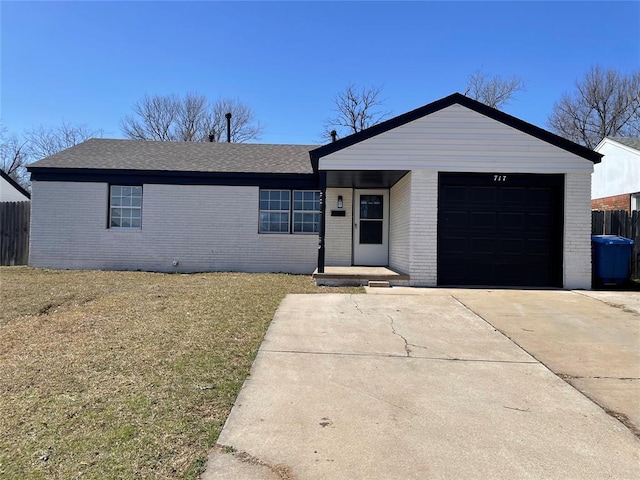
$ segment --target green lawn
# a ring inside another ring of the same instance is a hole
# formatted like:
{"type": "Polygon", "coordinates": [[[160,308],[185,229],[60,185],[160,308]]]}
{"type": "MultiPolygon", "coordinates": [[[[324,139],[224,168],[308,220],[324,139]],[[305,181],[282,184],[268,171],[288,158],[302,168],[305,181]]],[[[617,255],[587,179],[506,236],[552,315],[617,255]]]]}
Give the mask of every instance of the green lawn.
{"type": "Polygon", "coordinates": [[[213,446],[249,369],[271,319],[281,299],[289,293],[354,292],[361,289],[316,287],[307,275],[215,273],[186,275],[133,272],[73,271],[36,270],[24,267],[1,267],[0,276],[0,477],[10,479],[38,478],[69,479],[196,478],[204,464],[209,448],[213,446]]]}

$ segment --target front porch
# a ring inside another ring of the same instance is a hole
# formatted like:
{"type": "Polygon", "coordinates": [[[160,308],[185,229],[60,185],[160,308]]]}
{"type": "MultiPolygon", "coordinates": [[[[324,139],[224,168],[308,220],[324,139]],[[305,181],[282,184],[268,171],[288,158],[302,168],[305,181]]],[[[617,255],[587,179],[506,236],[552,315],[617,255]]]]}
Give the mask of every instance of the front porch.
{"type": "Polygon", "coordinates": [[[386,267],[356,266],[343,267],[331,266],[326,266],[323,273],[318,273],[317,268],[312,275],[317,286],[364,286],[368,285],[375,286],[409,286],[410,282],[409,275],[397,272],[386,267]]]}

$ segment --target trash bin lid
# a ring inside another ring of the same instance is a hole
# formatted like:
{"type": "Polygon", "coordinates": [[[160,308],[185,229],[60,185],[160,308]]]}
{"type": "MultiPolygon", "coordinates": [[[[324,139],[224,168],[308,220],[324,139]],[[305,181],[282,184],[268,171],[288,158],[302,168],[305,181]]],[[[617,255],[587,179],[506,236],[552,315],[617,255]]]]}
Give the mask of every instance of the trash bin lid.
{"type": "Polygon", "coordinates": [[[630,239],[624,237],[613,235],[592,235],[591,239],[593,243],[605,244],[610,245],[614,244],[619,245],[633,245],[634,241],[630,239]]]}

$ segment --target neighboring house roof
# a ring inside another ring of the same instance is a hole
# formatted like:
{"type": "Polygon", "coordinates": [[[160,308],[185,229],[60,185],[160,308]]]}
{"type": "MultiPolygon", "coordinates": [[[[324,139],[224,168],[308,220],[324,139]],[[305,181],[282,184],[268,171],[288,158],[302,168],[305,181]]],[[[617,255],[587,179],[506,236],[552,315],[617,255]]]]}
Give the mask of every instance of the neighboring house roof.
{"type": "Polygon", "coordinates": [[[602,155],[571,141],[505,113],[458,93],[455,93],[446,97],[409,112],[403,114],[331,143],[312,150],[311,154],[315,167],[320,158],[375,136],[446,108],[454,104],[458,104],[560,148],[569,152],[596,163],[601,161],[602,155]]]}
{"type": "Polygon", "coordinates": [[[640,137],[605,137],[596,148],[596,151],[600,147],[605,140],[610,140],[625,146],[631,148],[640,152],[640,137]]]}
{"type": "Polygon", "coordinates": [[[292,174],[313,174],[308,152],[317,146],[303,145],[280,145],[206,142],[174,142],[114,139],[90,139],[80,144],[29,165],[28,170],[51,169],[127,170],[165,172],[247,173],[292,174]]]}
{"type": "Polygon", "coordinates": [[[12,178],[7,174],[4,171],[0,170],[0,177],[6,181],[11,187],[16,190],[19,195],[7,195],[3,193],[0,197],[0,201],[5,201],[4,198],[7,197],[11,197],[11,201],[18,201],[17,199],[21,195],[27,198],[24,200],[30,200],[31,196],[29,192],[25,189],[12,178]],[[16,197],[16,200],[12,199],[16,197]]]}

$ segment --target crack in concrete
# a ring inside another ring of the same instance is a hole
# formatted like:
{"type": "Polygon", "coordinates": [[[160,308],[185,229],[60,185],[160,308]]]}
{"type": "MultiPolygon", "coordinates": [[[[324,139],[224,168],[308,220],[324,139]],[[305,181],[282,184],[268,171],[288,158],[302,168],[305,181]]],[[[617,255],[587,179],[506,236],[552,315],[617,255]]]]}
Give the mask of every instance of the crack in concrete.
{"type": "MultiPolygon", "coordinates": [[[[381,357],[388,358],[407,358],[407,355],[403,355],[390,353],[380,353],[370,352],[366,353],[350,352],[327,352],[304,350],[261,349],[260,351],[268,353],[291,354],[316,355],[339,356],[381,357]]],[[[479,359],[450,357],[424,356],[418,356],[414,355],[409,358],[433,361],[455,361],[460,362],[491,363],[514,364],[519,364],[536,365],[541,363],[535,360],[522,361],[504,360],[479,359]]],[[[413,344],[407,344],[411,346],[413,344]]]]}
{"type": "Polygon", "coordinates": [[[530,408],[522,409],[523,408],[511,407],[503,405],[503,408],[517,411],[524,412],[530,412],[530,408]]]}
{"type": "Polygon", "coordinates": [[[392,316],[391,315],[387,315],[387,316],[390,320],[390,326],[393,334],[399,337],[403,340],[404,344],[404,348],[406,353],[406,357],[410,357],[411,355],[411,349],[409,348],[409,344],[406,338],[402,335],[396,331],[394,324],[394,320],[392,316]]]}
{"type": "Polygon", "coordinates": [[[557,373],[558,376],[564,380],[579,379],[603,379],[626,380],[640,380],[640,377],[626,377],[604,376],[578,376],[567,374],[561,373],[557,373]]]}
{"type": "Polygon", "coordinates": [[[364,315],[364,313],[360,308],[359,304],[357,303],[353,297],[353,294],[350,294],[349,297],[351,301],[352,301],[355,306],[356,310],[358,310],[359,313],[364,315]]]}
{"type": "Polygon", "coordinates": [[[280,464],[275,464],[275,465],[260,459],[244,451],[240,451],[229,445],[216,444],[215,448],[218,452],[232,455],[240,461],[244,463],[261,466],[267,468],[277,475],[283,480],[295,480],[290,468],[280,464]]]}

